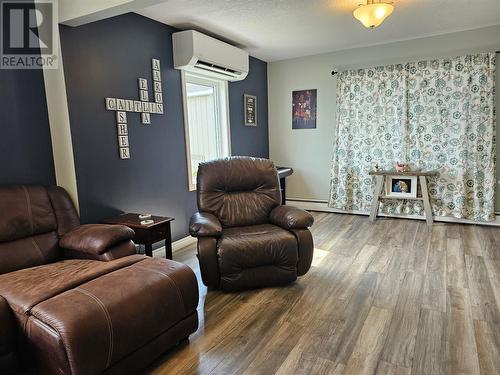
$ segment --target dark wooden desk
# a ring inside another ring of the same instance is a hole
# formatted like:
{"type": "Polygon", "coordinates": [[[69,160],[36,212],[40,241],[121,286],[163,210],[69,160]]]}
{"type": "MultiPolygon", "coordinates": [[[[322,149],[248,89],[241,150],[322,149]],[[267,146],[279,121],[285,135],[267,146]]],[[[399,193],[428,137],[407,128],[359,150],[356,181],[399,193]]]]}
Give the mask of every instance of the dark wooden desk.
{"type": "Polygon", "coordinates": [[[293,174],[293,169],[289,167],[276,167],[280,181],[281,188],[282,204],[284,205],[286,202],[286,177],[291,176],[289,175],[293,174]]]}
{"type": "Polygon", "coordinates": [[[147,256],[152,256],[152,245],[156,242],[163,240],[165,240],[166,259],[172,259],[171,221],[175,219],[170,217],[152,216],[151,219],[154,223],[146,225],[141,225],[140,223],[139,214],[131,213],[121,215],[103,220],[103,222],[107,224],[124,225],[129,227],[135,231],[135,236],[133,240],[136,244],[141,244],[145,245],[145,252],[147,256]]]}

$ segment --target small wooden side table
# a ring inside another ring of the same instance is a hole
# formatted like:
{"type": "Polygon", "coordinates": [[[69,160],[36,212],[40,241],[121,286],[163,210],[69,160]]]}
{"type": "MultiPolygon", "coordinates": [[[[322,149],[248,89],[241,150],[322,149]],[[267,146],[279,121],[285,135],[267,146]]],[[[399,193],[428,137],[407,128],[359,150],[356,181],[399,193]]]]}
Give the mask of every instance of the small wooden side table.
{"type": "Polygon", "coordinates": [[[140,224],[139,214],[131,213],[121,215],[103,220],[103,222],[107,224],[122,225],[128,226],[135,231],[135,236],[133,240],[136,244],[141,244],[145,245],[145,252],[147,256],[152,256],[152,245],[156,242],[163,240],[165,240],[166,259],[172,259],[171,222],[175,219],[170,217],[152,216],[151,219],[155,223],[144,225],[140,224]]]}
{"type": "Polygon", "coordinates": [[[431,171],[407,171],[403,172],[393,171],[372,171],[368,174],[376,177],[376,184],[373,196],[370,215],[369,219],[373,222],[376,218],[378,213],[380,203],[380,199],[400,199],[419,200],[423,201],[424,206],[425,218],[428,225],[432,225],[433,221],[432,207],[431,207],[427,185],[427,177],[437,176],[439,172],[431,171]],[[388,196],[384,192],[385,180],[387,176],[395,176],[418,177],[419,182],[420,184],[422,197],[410,198],[412,197],[403,197],[405,198],[388,196]]]}

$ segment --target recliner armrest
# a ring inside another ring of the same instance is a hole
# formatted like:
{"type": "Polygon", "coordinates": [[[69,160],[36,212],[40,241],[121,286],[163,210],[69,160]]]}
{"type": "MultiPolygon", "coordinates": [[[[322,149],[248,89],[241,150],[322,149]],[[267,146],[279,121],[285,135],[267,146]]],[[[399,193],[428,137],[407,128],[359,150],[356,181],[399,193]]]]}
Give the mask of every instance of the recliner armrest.
{"type": "Polygon", "coordinates": [[[287,206],[282,205],[275,208],[271,211],[270,216],[270,222],[273,224],[281,227],[288,230],[295,229],[305,229],[309,227],[314,223],[314,219],[312,215],[306,211],[295,207],[287,206]]]}
{"type": "Polygon", "coordinates": [[[220,222],[217,217],[212,214],[203,212],[196,212],[191,218],[189,226],[189,232],[191,236],[196,237],[220,237],[222,233],[222,226],[220,222]]]}
{"type": "Polygon", "coordinates": [[[67,233],[60,239],[59,244],[61,248],[72,252],[87,253],[93,256],[99,256],[105,253],[114,247],[124,242],[130,242],[136,233],[129,227],[120,225],[96,224],[87,224],[81,225],[67,233]]]}

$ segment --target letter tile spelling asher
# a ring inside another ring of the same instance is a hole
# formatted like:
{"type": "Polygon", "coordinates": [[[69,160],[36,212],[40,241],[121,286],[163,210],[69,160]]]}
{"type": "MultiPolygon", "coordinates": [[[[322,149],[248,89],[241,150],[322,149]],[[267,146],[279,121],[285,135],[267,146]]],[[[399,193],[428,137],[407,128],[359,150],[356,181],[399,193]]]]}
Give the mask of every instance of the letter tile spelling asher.
{"type": "Polygon", "coordinates": [[[151,124],[151,114],[163,114],[163,98],[161,78],[160,59],[152,59],[151,66],[152,66],[153,92],[154,102],[149,102],[148,80],[145,78],[138,78],[138,82],[139,100],[135,99],[105,98],[105,104],[107,110],[116,112],[117,134],[118,139],[119,155],[120,159],[130,159],[130,155],[127,118],[127,112],[134,113],[140,113],[141,122],[145,125],[151,124]]]}

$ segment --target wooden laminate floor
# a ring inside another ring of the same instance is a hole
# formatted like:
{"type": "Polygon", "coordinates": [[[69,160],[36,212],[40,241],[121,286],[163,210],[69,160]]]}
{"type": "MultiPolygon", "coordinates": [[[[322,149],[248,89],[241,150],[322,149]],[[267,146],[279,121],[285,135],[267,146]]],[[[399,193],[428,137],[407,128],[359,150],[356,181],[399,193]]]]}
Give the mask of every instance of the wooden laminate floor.
{"type": "MultiPolygon", "coordinates": [[[[207,292],[200,281],[200,328],[191,338],[189,343],[184,343],[156,362],[148,372],[156,374],[424,374],[500,374],[500,228],[439,223],[428,229],[424,222],[399,219],[379,219],[373,224],[364,216],[316,213],[312,230],[315,242],[315,255],[312,270],[292,285],[228,295],[217,291],[207,292]]],[[[175,254],[174,258],[191,266],[199,274],[194,245],[175,254]]]]}

